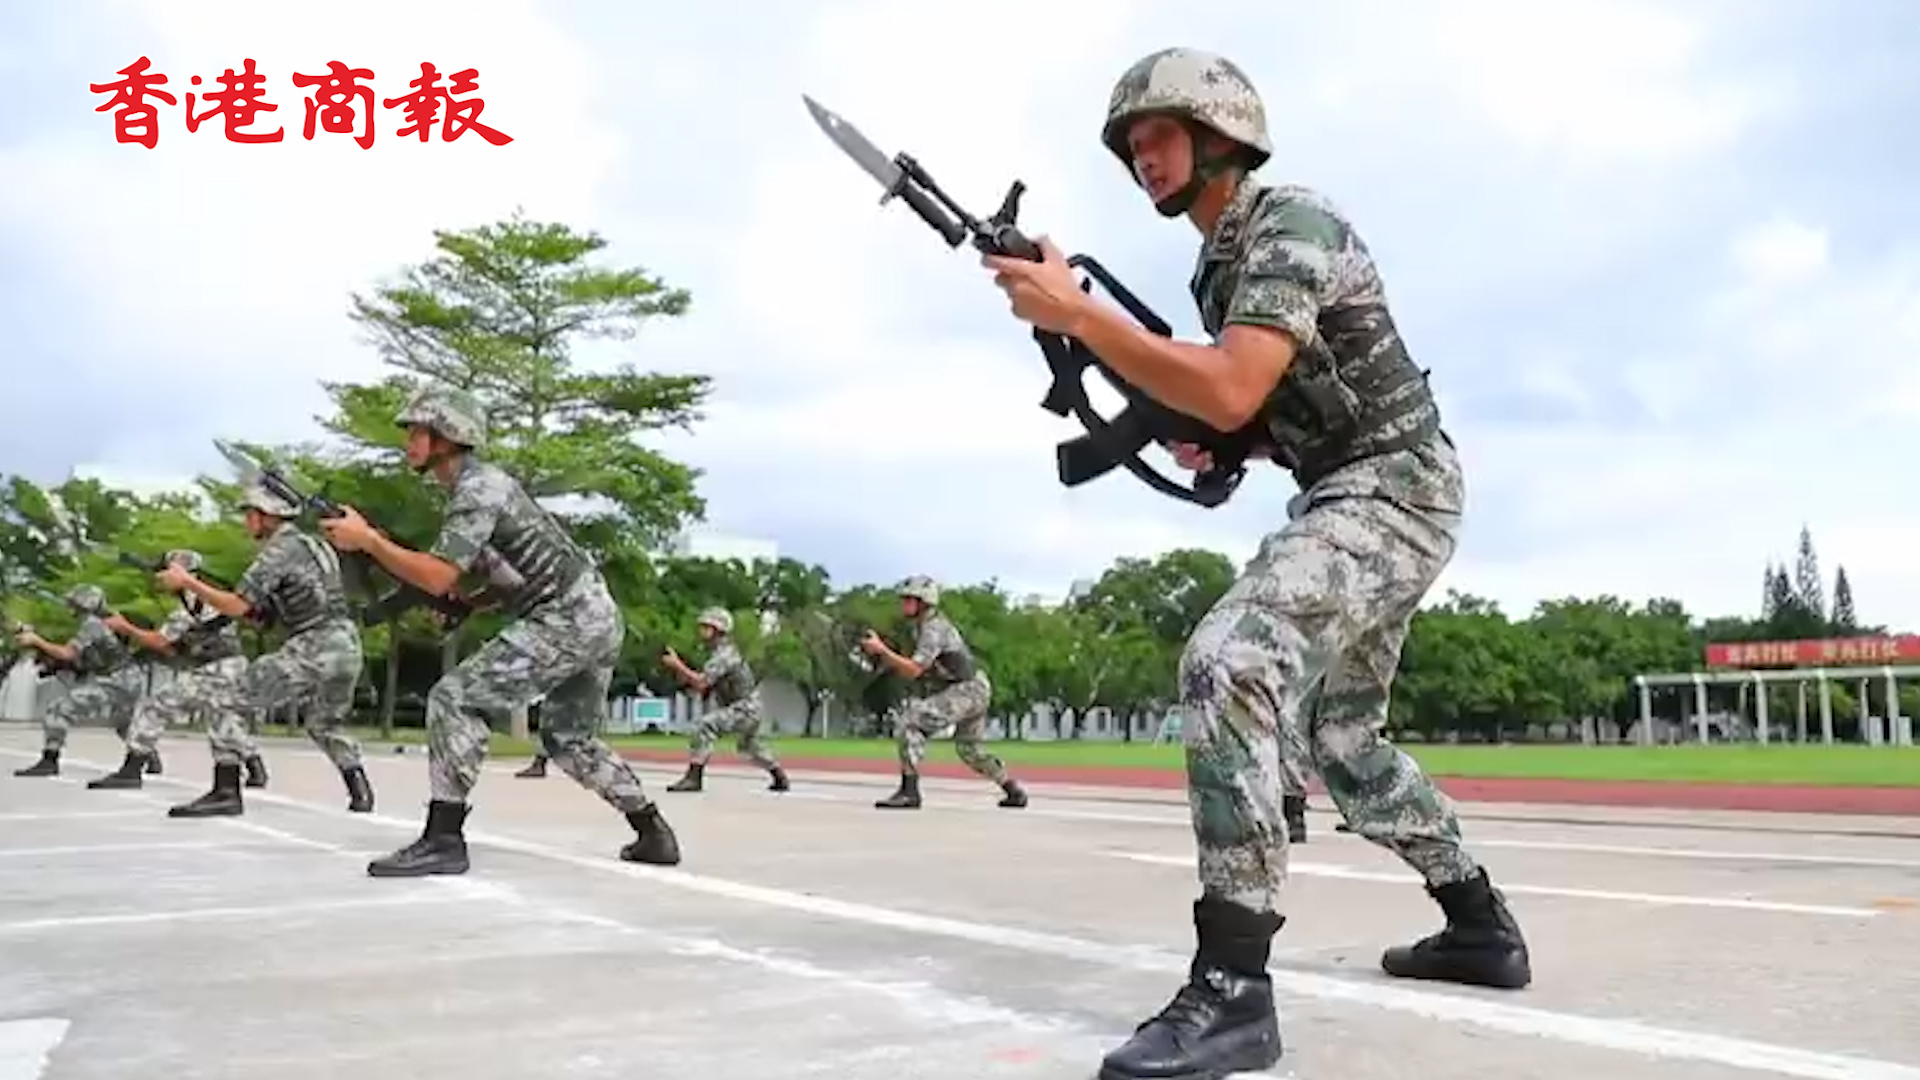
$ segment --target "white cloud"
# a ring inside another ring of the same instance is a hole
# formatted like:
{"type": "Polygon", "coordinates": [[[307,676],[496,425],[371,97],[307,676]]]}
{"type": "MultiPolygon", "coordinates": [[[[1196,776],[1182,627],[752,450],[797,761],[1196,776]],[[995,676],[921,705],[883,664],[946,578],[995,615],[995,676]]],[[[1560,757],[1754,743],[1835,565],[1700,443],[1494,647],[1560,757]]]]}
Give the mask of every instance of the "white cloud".
{"type": "MultiPolygon", "coordinates": [[[[210,395],[195,406],[201,435],[302,436],[321,401],[315,378],[364,378],[378,367],[345,318],[347,295],[428,254],[429,230],[494,220],[515,208],[603,231],[613,251],[693,290],[693,315],[589,355],[716,375],[719,396],[698,433],[662,442],[702,466],[729,532],[777,526],[785,550],[890,552],[931,572],[1055,595],[1117,556],[1204,545],[1244,558],[1283,517],[1289,483],[1261,468],[1230,507],[1207,513],[1171,503],[1122,474],[1070,492],[1053,482],[1052,445],[1075,431],[1036,407],[1046,383],[1033,344],[966,251],[949,251],[901,205],[876,208],[878,190],[810,124],[802,91],[838,110],[887,151],[911,150],[956,198],[984,214],[1016,176],[1030,185],[1023,221],[1105,259],[1186,332],[1193,232],[1154,217],[1095,139],[1110,82],[1138,55],[1190,36],[1190,11],[1088,0],[906,7],[877,0],[623,17],[617,4],[545,7],[530,0],[332,4],[326,18],[228,1],[130,0],[71,9],[61,44],[98,81],[144,51],[174,82],[256,58],[292,136],[279,147],[234,146],[168,119],[156,152],[113,145],[108,118],[76,106],[70,127],[0,149],[0,233],[79,314],[84,380],[124,379],[157,363],[210,395]],[[375,68],[379,93],[391,96],[421,59],[480,70],[487,121],[517,136],[513,145],[399,143],[389,111],[369,152],[338,137],[306,143],[287,74],[334,59],[375,68]]],[[[1553,6],[1486,0],[1427,7],[1369,0],[1309,14],[1248,2],[1210,9],[1211,41],[1250,68],[1271,103],[1279,176],[1323,185],[1354,212],[1386,269],[1407,332],[1451,405],[1498,389],[1588,420],[1536,425],[1453,411],[1473,497],[1465,546],[1446,582],[1522,607],[1546,594],[1674,592],[1702,609],[1750,608],[1765,557],[1785,554],[1802,519],[1854,577],[1864,615],[1894,621],[1920,606],[1920,576],[1885,551],[1920,531],[1875,484],[1894,482],[1899,434],[1920,406],[1920,386],[1901,366],[1920,344],[1920,273],[1896,250],[1858,258],[1864,244],[1791,190],[1772,191],[1715,259],[1676,247],[1724,224],[1728,156],[1778,117],[1801,79],[1778,54],[1733,67],[1709,50],[1724,30],[1701,7],[1588,0],[1553,6]],[[1636,290],[1655,274],[1672,311],[1649,316],[1636,290]],[[1562,322],[1599,311],[1616,317],[1605,332],[1568,330],[1562,322]],[[1633,406],[1652,418],[1631,426],[1607,415],[1633,406]],[[1847,457],[1838,442],[1852,432],[1872,448],[1847,457]]],[[[127,426],[105,447],[73,441],[71,455],[134,474],[205,464],[127,426]]],[[[73,99],[66,71],[48,97],[73,99]]]]}

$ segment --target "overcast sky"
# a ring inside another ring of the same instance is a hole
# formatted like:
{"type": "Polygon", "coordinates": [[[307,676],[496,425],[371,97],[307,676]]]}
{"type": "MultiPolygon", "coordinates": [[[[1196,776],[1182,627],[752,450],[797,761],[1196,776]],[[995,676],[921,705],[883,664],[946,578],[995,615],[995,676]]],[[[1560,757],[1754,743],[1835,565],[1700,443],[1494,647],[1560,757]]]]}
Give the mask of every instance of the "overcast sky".
{"type": "Polygon", "coordinates": [[[1228,52],[1264,92],[1277,151],[1264,177],[1319,186],[1350,211],[1378,258],[1411,350],[1432,375],[1469,472],[1470,510],[1462,551],[1442,584],[1494,597],[1516,613],[1559,594],[1676,595],[1697,611],[1752,612],[1766,559],[1789,556],[1801,522],[1812,524],[1826,569],[1847,566],[1863,618],[1907,627],[1920,620],[1920,511],[1906,477],[1920,403],[1920,151],[1907,133],[1920,109],[1920,23],[1903,0],[1692,3],[1218,0],[1206,8],[1116,0],[714,3],[683,5],[465,0],[267,6],[230,0],[66,0],[0,10],[0,365],[0,469],[54,482],[75,467],[155,483],[216,467],[209,438],[300,439],[325,403],[315,380],[376,378],[380,366],[345,319],[348,295],[429,254],[430,232],[526,213],[603,232],[614,255],[693,291],[693,312],[621,348],[642,366],[716,377],[709,420],[670,449],[704,468],[713,528],[772,540],[846,581],[922,573],[1056,594],[1120,556],[1202,544],[1243,559],[1282,520],[1292,481],[1259,469],[1229,508],[1208,512],[1167,500],[1122,474],[1070,493],[1054,482],[1052,445],[1075,430],[1037,408],[1046,382],[1031,340],[969,254],[947,250],[901,206],[876,207],[877,190],[807,120],[802,90],[836,108],[888,151],[909,149],[984,214],[1015,175],[1031,186],[1023,221],[1109,264],[1188,336],[1198,332],[1186,293],[1197,237],[1154,213],[1097,139],[1111,83],[1137,56],[1175,42],[1228,52]],[[397,96],[425,59],[447,72],[477,66],[486,122],[515,136],[511,145],[401,141],[384,109],[370,150],[334,134],[302,139],[303,104],[288,78],[335,60],[374,69],[376,93],[397,96]],[[157,149],[118,144],[88,87],[145,54],[177,97],[252,57],[289,136],[280,145],[235,145],[164,106],[157,149]]]}

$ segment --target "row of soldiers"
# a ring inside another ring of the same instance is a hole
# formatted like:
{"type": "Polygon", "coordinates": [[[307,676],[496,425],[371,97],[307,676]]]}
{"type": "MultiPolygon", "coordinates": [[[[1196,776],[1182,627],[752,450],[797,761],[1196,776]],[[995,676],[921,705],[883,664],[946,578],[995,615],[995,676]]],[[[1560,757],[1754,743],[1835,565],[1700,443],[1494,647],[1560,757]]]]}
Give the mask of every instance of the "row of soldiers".
{"type": "MultiPolygon", "coordinates": [[[[208,792],[169,811],[176,818],[243,814],[242,787],[265,787],[268,775],[246,718],[295,706],[303,713],[307,735],[327,754],[343,780],[350,812],[372,812],[376,803],[359,744],[345,725],[364,663],[359,622],[347,598],[339,552],[362,552],[395,578],[427,595],[497,606],[512,618],[506,628],[436,682],[426,699],[430,802],[420,838],[367,868],[375,877],[464,872],[469,866],[463,826],[491,733],[489,718],[543,699],[540,754],[529,773],[542,774],[550,761],[624,815],[636,835],[618,854],[628,861],[677,866],[679,841],[632,769],[597,733],[624,634],[624,619],[594,561],[512,476],[474,454],[485,438],[484,411],[466,392],[433,385],[416,394],[395,418],[407,432],[407,463],[450,489],[445,522],[430,549],[411,550],[377,530],[350,506],[320,524],[321,537],[300,528],[301,507],[256,477],[244,481],[236,508],[260,550],[231,588],[207,576],[196,551],[169,551],[154,576],[156,586],[179,597],[181,606],[158,631],[143,628],[110,609],[98,585],[78,585],[65,598],[82,620],[71,640],[55,643],[24,629],[15,641],[76,673],[66,695],[45,711],[42,757],[16,776],[57,776],[66,736],[74,724],[112,720],[127,744],[122,766],[89,787],[136,788],[159,767],[159,739],[167,727],[198,713],[206,718],[214,775],[208,792]],[[177,676],[159,692],[142,697],[129,677],[131,646],[168,658],[177,676]],[[238,635],[247,620],[282,630],[280,646],[248,662],[238,635]]],[[[956,627],[940,610],[937,583],[918,576],[901,585],[900,600],[916,628],[914,648],[902,654],[870,630],[858,644],[872,661],[933,690],[895,713],[901,774],[898,790],[877,805],[888,809],[920,807],[919,769],[928,739],[952,731],[961,759],[1003,790],[1002,807],[1025,807],[1028,795],[983,744],[991,684],[956,627]]],[[[763,743],[764,708],[755,675],[732,640],[731,614],[710,608],[698,620],[711,656],[697,671],[669,649],[662,661],[681,681],[713,702],[695,732],[687,773],[669,791],[700,791],[714,742],[723,732],[736,735],[741,752],[769,770],[774,791],[790,790],[791,780],[763,743]]]]}

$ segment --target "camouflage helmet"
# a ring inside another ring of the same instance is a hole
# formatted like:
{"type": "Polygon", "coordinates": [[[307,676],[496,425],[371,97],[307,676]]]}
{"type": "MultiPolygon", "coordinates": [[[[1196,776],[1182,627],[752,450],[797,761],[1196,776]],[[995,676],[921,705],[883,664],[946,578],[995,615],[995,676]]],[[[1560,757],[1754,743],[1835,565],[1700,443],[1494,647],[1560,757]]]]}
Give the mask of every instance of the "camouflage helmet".
{"type": "Polygon", "coordinates": [[[711,627],[721,634],[731,634],[733,627],[733,619],[731,613],[720,607],[711,607],[700,612],[695,625],[711,627]]]}
{"type": "Polygon", "coordinates": [[[188,549],[175,549],[167,551],[163,559],[167,563],[178,564],[189,572],[197,572],[203,567],[203,560],[199,552],[188,549]]]}
{"type": "Polygon", "coordinates": [[[103,613],[106,607],[106,598],[102,589],[93,584],[81,584],[73,587],[64,595],[65,602],[76,611],[95,615],[103,613]]]}
{"type": "Polygon", "coordinates": [[[896,591],[899,597],[917,599],[929,607],[938,605],[940,598],[940,586],[926,575],[913,575],[904,580],[896,591]]]}
{"type": "Polygon", "coordinates": [[[250,509],[281,518],[292,518],[299,516],[299,508],[295,505],[272,491],[257,481],[243,484],[238,506],[242,511],[250,509]]]}
{"type": "Polygon", "coordinates": [[[455,387],[437,384],[424,387],[415,393],[395,418],[397,426],[424,425],[451,442],[470,448],[481,446],[486,438],[486,410],[471,393],[455,387]]]}
{"type": "Polygon", "coordinates": [[[1134,63],[1119,79],[1111,94],[1101,140],[1131,171],[1133,163],[1127,137],[1132,121],[1150,114],[1174,115],[1202,125],[1247,148],[1246,166],[1250,171],[1265,163],[1272,154],[1263,103],[1247,75],[1239,66],[1219,55],[1195,49],[1179,47],[1159,50],[1134,63]]]}

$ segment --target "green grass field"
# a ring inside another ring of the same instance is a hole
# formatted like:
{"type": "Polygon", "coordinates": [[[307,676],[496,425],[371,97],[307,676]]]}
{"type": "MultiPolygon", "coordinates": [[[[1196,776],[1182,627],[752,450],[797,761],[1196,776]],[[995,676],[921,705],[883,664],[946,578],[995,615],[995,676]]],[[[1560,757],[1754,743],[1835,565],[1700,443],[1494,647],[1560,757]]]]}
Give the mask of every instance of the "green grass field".
{"type": "MultiPolygon", "coordinates": [[[[1920,787],[1920,748],[1772,745],[1644,747],[1518,746],[1427,746],[1403,744],[1433,775],[1462,777],[1597,780],[1659,780],[1701,782],[1920,787]]],[[[1181,769],[1183,751],[1176,745],[1000,742],[992,748],[1011,765],[1181,769]]],[[[890,740],[806,739],[790,737],[776,741],[776,751],[790,758],[891,760],[895,753],[890,740]]],[[[687,741],[679,736],[614,737],[616,746],[683,752],[687,741]]],[[[532,744],[497,735],[492,742],[495,757],[529,756],[532,744]]],[[[932,761],[956,761],[950,743],[941,742],[929,750],[932,761]]],[[[394,740],[418,744],[423,738],[421,729],[398,729],[394,740]]],[[[362,739],[377,740],[377,731],[357,729],[362,739]]],[[[730,744],[722,741],[717,756],[725,760],[730,744]]]]}

